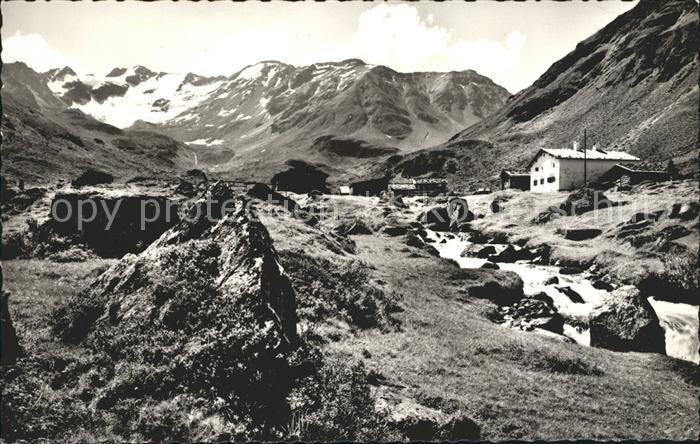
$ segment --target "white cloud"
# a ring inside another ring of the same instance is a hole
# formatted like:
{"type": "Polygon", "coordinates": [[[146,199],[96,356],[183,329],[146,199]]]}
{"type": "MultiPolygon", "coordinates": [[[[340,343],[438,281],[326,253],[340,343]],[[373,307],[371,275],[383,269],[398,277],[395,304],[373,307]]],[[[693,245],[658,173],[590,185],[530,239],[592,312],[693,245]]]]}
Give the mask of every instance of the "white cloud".
{"type": "Polygon", "coordinates": [[[513,88],[517,81],[521,50],[526,39],[525,35],[518,30],[514,30],[508,34],[502,42],[488,39],[468,40],[453,38],[451,32],[441,26],[433,24],[434,16],[430,14],[423,20],[415,7],[404,4],[392,5],[380,4],[362,13],[359,18],[358,28],[350,44],[343,52],[348,52],[346,57],[358,57],[369,63],[387,65],[402,72],[425,71],[444,71],[473,69],[482,74],[507,87],[513,88]]]}
{"type": "Polygon", "coordinates": [[[489,77],[497,83],[507,86],[512,83],[512,77],[517,76],[521,50],[526,38],[520,31],[516,30],[508,34],[503,42],[498,42],[486,39],[481,39],[474,41],[459,41],[450,46],[448,52],[449,59],[453,60],[455,68],[469,68],[489,77]]]}
{"type": "MultiPolygon", "coordinates": [[[[295,61],[290,60],[285,46],[280,43],[293,41],[294,34],[287,26],[281,24],[265,29],[252,29],[242,30],[219,39],[215,42],[198,42],[206,46],[192,48],[182,53],[196,55],[187,62],[187,70],[206,75],[221,74],[231,74],[246,66],[265,60],[277,60],[295,63],[295,61]]],[[[178,53],[183,48],[177,48],[178,53]]]]}
{"type": "Polygon", "coordinates": [[[105,72],[116,66],[128,66],[142,64],[157,71],[180,72],[194,72],[205,75],[222,74],[229,75],[248,65],[264,60],[278,60],[296,65],[356,58],[371,64],[385,65],[402,72],[429,71],[445,71],[473,69],[514,91],[522,85],[520,67],[521,51],[527,37],[518,30],[512,30],[499,41],[488,39],[468,40],[455,37],[450,30],[440,25],[433,14],[421,15],[415,7],[407,4],[391,4],[381,3],[360,13],[354,33],[344,38],[325,40],[315,33],[293,27],[283,21],[276,21],[265,27],[248,26],[221,34],[219,30],[202,30],[172,44],[159,47],[157,51],[118,51],[110,58],[86,58],[79,63],[76,59],[51,47],[41,35],[16,33],[3,41],[2,57],[5,62],[21,60],[39,72],[68,65],[78,72],[105,72]]]}
{"type": "Polygon", "coordinates": [[[24,62],[29,66],[39,72],[43,72],[56,67],[71,66],[74,70],[79,71],[80,67],[76,60],[56,50],[49,45],[41,35],[37,34],[22,34],[18,32],[3,41],[2,58],[5,63],[20,61],[24,62]]]}
{"type": "Polygon", "coordinates": [[[216,39],[189,39],[193,46],[173,48],[178,54],[167,54],[166,59],[181,58],[178,53],[196,55],[187,60],[187,70],[203,74],[230,74],[246,66],[265,60],[278,60],[296,65],[305,65],[319,62],[336,61],[352,58],[359,58],[370,64],[384,65],[403,72],[430,71],[455,71],[473,69],[515,92],[522,84],[520,69],[521,51],[527,37],[518,30],[513,30],[500,41],[488,39],[468,40],[454,37],[451,31],[437,23],[436,17],[430,13],[422,16],[415,7],[407,4],[391,4],[381,3],[359,14],[356,31],[347,39],[323,41],[318,35],[307,34],[303,29],[290,28],[283,22],[278,22],[266,28],[249,27],[216,39]]]}
{"type": "Polygon", "coordinates": [[[425,66],[427,61],[436,55],[447,51],[449,46],[450,34],[444,27],[430,25],[431,18],[424,20],[420,17],[416,8],[405,4],[392,5],[380,4],[362,13],[359,18],[357,31],[354,36],[350,45],[350,50],[369,63],[387,65],[401,71],[412,71],[425,66]]]}

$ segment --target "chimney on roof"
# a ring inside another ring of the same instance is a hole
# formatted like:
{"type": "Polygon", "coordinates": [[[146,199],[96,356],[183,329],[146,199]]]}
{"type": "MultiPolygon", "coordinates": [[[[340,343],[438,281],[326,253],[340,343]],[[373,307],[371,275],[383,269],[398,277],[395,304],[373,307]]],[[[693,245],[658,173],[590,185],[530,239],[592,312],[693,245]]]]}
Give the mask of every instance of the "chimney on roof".
{"type": "Polygon", "coordinates": [[[576,151],[578,151],[578,141],[574,141],[573,144],[573,149],[576,151]]]}
{"type": "Polygon", "coordinates": [[[597,143],[594,143],[592,147],[592,151],[598,151],[597,143]]]}

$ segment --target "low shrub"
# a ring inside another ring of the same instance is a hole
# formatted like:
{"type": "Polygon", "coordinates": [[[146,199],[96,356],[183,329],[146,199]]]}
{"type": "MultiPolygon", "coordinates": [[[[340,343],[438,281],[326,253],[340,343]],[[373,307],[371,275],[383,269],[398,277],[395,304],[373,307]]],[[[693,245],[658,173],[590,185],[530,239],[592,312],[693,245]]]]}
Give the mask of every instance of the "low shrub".
{"type": "Polygon", "coordinates": [[[383,414],[375,408],[375,403],[367,377],[366,370],[362,362],[350,365],[340,361],[324,361],[314,374],[305,378],[290,396],[292,411],[286,428],[287,439],[301,439],[307,441],[382,441],[388,434],[387,421],[383,414]]]}
{"type": "Polygon", "coordinates": [[[79,425],[86,428],[97,428],[101,425],[84,402],[66,390],[54,390],[47,382],[46,374],[41,369],[41,363],[25,361],[20,365],[3,369],[2,418],[2,440],[6,442],[13,442],[19,440],[35,441],[45,438],[58,439],[79,425]]]}
{"type": "Polygon", "coordinates": [[[2,236],[2,243],[0,248],[2,260],[8,260],[26,257],[28,252],[28,248],[24,234],[20,232],[10,232],[2,236]]]}
{"type": "Polygon", "coordinates": [[[47,258],[48,259],[55,262],[84,262],[95,257],[95,255],[85,250],[75,246],[63,251],[59,251],[48,255],[47,258]]]}
{"type": "Polygon", "coordinates": [[[300,250],[279,251],[280,261],[291,280],[297,295],[297,311],[300,318],[313,322],[318,322],[332,317],[339,318],[358,328],[385,328],[398,324],[391,314],[400,310],[396,295],[387,293],[370,282],[371,271],[367,265],[357,260],[352,260],[339,263],[323,258],[311,256],[300,250]]]}
{"type": "Polygon", "coordinates": [[[146,403],[142,403],[135,416],[131,428],[140,436],[150,441],[157,442],[188,442],[240,440],[245,438],[239,433],[242,429],[238,425],[227,420],[218,411],[223,410],[224,405],[222,400],[212,404],[203,399],[187,395],[178,395],[171,399],[159,401],[150,400],[146,403]]]}

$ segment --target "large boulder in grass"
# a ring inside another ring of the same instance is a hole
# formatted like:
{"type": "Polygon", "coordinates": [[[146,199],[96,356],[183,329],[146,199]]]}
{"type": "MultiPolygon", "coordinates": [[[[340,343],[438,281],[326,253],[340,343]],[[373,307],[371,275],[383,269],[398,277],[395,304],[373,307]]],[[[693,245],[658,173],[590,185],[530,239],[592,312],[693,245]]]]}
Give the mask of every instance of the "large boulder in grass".
{"type": "Polygon", "coordinates": [[[434,225],[438,228],[446,230],[449,226],[450,218],[449,213],[447,207],[441,206],[436,206],[427,211],[423,213],[419,216],[419,220],[425,225],[434,225]]]}
{"type": "Polygon", "coordinates": [[[537,255],[531,250],[516,246],[512,245],[508,245],[507,247],[497,254],[487,256],[490,261],[496,262],[509,263],[513,263],[522,260],[530,260],[534,259],[537,255]]]}
{"type": "Polygon", "coordinates": [[[33,237],[34,255],[41,256],[59,251],[71,246],[79,245],[101,257],[116,258],[129,253],[139,253],[179,221],[179,203],[162,195],[152,194],[136,194],[125,192],[103,193],[77,190],[63,193],[57,193],[52,200],[48,220],[40,225],[33,237]]]}
{"type": "Polygon", "coordinates": [[[426,246],[425,239],[415,232],[408,232],[405,238],[404,243],[409,246],[421,249],[426,246]]]}
{"type": "Polygon", "coordinates": [[[487,261],[478,268],[485,269],[493,269],[497,270],[500,269],[499,265],[495,263],[488,261],[487,261]]]}
{"type": "Polygon", "coordinates": [[[419,215],[419,221],[427,227],[436,231],[465,231],[469,227],[467,223],[473,221],[475,218],[474,214],[470,211],[467,201],[461,198],[451,198],[446,206],[437,206],[419,215]]]}
{"type": "Polygon", "coordinates": [[[88,168],[79,176],[71,182],[72,186],[77,187],[87,186],[112,183],[114,181],[114,177],[108,173],[91,168],[88,168]]]}
{"type": "MultiPolygon", "coordinates": [[[[77,296],[72,298],[54,313],[54,332],[65,342],[78,343],[96,352],[105,353],[115,361],[115,374],[112,379],[135,390],[140,387],[140,367],[157,376],[147,394],[169,396],[178,393],[189,393],[212,402],[224,398],[234,412],[241,412],[241,423],[265,428],[266,421],[281,420],[274,415],[284,414],[285,401],[293,376],[289,363],[297,341],[295,293],[286,274],[280,264],[267,229],[249,213],[244,199],[234,197],[233,191],[224,184],[216,184],[208,192],[213,202],[210,213],[196,214],[206,203],[201,199],[181,221],[139,255],[127,255],[111,267],[77,296]]],[[[133,395],[133,390],[112,390],[108,387],[96,394],[95,406],[105,408],[133,395]]]]}
{"type": "Polygon", "coordinates": [[[65,324],[57,324],[60,335],[69,342],[83,340],[97,329],[118,325],[120,330],[139,330],[150,324],[162,328],[173,328],[169,323],[193,322],[200,323],[201,319],[177,319],[172,316],[212,316],[212,304],[220,304],[222,309],[255,309],[269,305],[266,316],[275,319],[274,323],[288,342],[294,339],[296,330],[295,297],[288,280],[280,266],[268,232],[262,223],[250,219],[243,199],[237,199],[227,185],[217,184],[209,192],[212,198],[211,212],[204,210],[204,200],[199,201],[200,210],[190,209],[191,218],[185,218],[138,255],[128,255],[109,269],[63,312],[65,324]],[[188,290],[202,290],[183,300],[183,294],[188,290]],[[203,312],[178,312],[178,309],[197,308],[203,312]]]}
{"type": "Polygon", "coordinates": [[[531,223],[538,224],[543,224],[548,222],[555,218],[562,216],[571,216],[583,214],[591,211],[618,206],[620,204],[609,199],[600,191],[588,188],[584,188],[572,192],[563,203],[561,203],[558,207],[554,206],[550,207],[533,218],[531,223]]]}
{"type": "Polygon", "coordinates": [[[616,351],[631,351],[665,353],[665,339],[664,332],[653,309],[647,301],[634,286],[623,286],[608,294],[603,304],[591,313],[589,319],[591,346],[609,349],[616,351]]]}
{"type": "Polygon", "coordinates": [[[468,240],[470,243],[477,244],[485,244],[489,243],[490,239],[490,237],[481,232],[477,231],[470,233],[468,240]]]}
{"type": "Polygon", "coordinates": [[[374,234],[372,228],[362,219],[353,218],[340,221],[334,228],[334,230],[337,234],[342,236],[357,235],[363,235],[374,234]]]}
{"type": "Polygon", "coordinates": [[[386,235],[391,237],[395,237],[404,235],[408,233],[411,229],[411,227],[407,225],[389,225],[382,228],[381,232],[386,235]]]}
{"type": "Polygon", "coordinates": [[[531,331],[536,328],[549,331],[558,334],[563,334],[564,319],[557,311],[551,298],[544,293],[541,293],[534,296],[522,299],[513,305],[509,306],[500,307],[497,312],[496,319],[505,323],[512,327],[516,327],[527,331],[531,331]]]}
{"type": "Polygon", "coordinates": [[[465,247],[465,248],[460,254],[461,257],[473,257],[480,258],[484,259],[497,253],[496,248],[492,245],[470,244],[465,247]]]}
{"type": "Polygon", "coordinates": [[[584,188],[575,191],[570,194],[564,202],[560,205],[560,209],[564,210],[566,214],[570,216],[584,214],[584,213],[600,209],[609,208],[615,206],[616,204],[605,196],[601,191],[588,188],[584,188]]]}
{"type": "Polygon", "coordinates": [[[475,219],[475,215],[470,211],[468,203],[464,198],[453,198],[448,201],[447,210],[450,218],[449,222],[451,231],[464,231],[459,228],[464,226],[466,223],[471,222],[475,219]]]}
{"type": "Polygon", "coordinates": [[[566,215],[565,212],[558,207],[554,206],[551,206],[537,215],[531,220],[531,223],[539,225],[547,223],[559,217],[566,215]]]}
{"type": "Polygon", "coordinates": [[[460,276],[467,294],[471,297],[490,300],[499,305],[511,305],[519,301],[524,297],[523,288],[523,281],[517,273],[509,271],[500,270],[478,269],[463,269],[460,276]]]}
{"type": "Polygon", "coordinates": [[[447,415],[440,411],[412,402],[404,401],[393,407],[388,413],[388,423],[400,433],[412,441],[416,440],[429,441],[434,439],[440,433],[441,425],[447,422],[447,415]]]}
{"type": "Polygon", "coordinates": [[[594,228],[576,228],[572,229],[558,230],[558,233],[563,234],[565,239],[575,241],[580,241],[592,239],[602,234],[602,230],[594,228]]]}
{"type": "Polygon", "coordinates": [[[673,204],[670,212],[669,217],[674,218],[678,218],[682,220],[691,220],[698,217],[700,213],[700,203],[693,201],[688,202],[678,203],[673,204]]]}

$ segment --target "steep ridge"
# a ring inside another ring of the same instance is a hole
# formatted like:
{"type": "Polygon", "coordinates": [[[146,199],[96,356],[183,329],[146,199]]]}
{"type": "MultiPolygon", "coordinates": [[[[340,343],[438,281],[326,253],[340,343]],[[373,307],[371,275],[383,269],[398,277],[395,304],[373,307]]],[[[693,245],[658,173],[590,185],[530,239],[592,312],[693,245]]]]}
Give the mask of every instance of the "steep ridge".
{"type": "Polygon", "coordinates": [[[533,85],[514,96],[501,110],[457,134],[439,149],[459,149],[471,139],[482,139],[492,144],[486,156],[460,156],[461,178],[470,183],[493,179],[502,167],[523,167],[539,148],[557,148],[571,146],[573,140],[582,140],[583,130],[587,129],[589,143],[597,143],[600,147],[627,151],[649,161],[664,161],[672,158],[684,173],[697,171],[698,101],[698,4],[691,0],[663,2],[642,0],[636,7],[616,19],[591,37],[579,43],[573,51],[550,67],[533,85]]]}
{"type": "Polygon", "coordinates": [[[229,77],[206,78],[192,74],[155,73],[143,67],[116,68],[105,77],[77,76],[69,67],[45,73],[50,89],[67,104],[114,125],[162,132],[197,149],[200,162],[218,172],[235,176],[268,180],[283,168],[287,160],[297,158],[320,164],[329,164],[346,171],[398,150],[411,151],[442,142],[461,128],[478,121],[500,108],[510,95],[505,89],[473,71],[442,73],[400,73],[382,66],[368,65],[359,60],[348,60],[338,63],[323,63],[299,67],[273,61],[263,62],[248,67],[229,77]]]}
{"type": "MultiPolygon", "coordinates": [[[[61,178],[72,178],[82,170],[90,167],[107,171],[120,178],[143,174],[180,170],[190,167],[194,164],[194,154],[188,146],[166,136],[150,131],[127,131],[97,120],[78,109],[70,108],[49,89],[46,74],[37,73],[22,62],[4,64],[2,71],[2,175],[14,179],[22,179],[41,184],[61,178]]],[[[64,69],[62,73],[55,72],[67,78],[72,74],[64,69]]]]}

